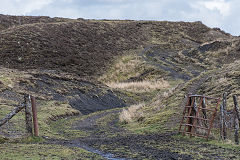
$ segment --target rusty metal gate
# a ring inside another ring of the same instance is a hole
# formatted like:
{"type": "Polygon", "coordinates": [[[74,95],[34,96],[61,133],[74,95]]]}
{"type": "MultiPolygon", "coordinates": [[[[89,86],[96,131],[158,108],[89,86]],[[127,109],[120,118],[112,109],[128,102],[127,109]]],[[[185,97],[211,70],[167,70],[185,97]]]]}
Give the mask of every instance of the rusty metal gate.
{"type": "Polygon", "coordinates": [[[179,133],[181,133],[184,135],[189,133],[190,137],[195,136],[206,138],[206,140],[208,140],[210,133],[217,111],[220,101],[220,99],[201,95],[188,95],[188,98],[186,106],[184,108],[182,120],[181,120],[179,129],[179,133]]]}

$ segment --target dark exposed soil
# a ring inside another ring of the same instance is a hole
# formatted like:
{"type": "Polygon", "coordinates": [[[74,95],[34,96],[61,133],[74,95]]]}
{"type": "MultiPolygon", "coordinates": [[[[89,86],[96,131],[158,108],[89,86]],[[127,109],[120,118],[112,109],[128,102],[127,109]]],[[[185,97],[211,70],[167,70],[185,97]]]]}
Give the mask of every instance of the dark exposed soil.
{"type": "Polygon", "coordinates": [[[147,142],[153,141],[158,142],[166,142],[171,140],[172,133],[163,134],[155,135],[135,135],[118,126],[118,120],[117,116],[119,112],[119,110],[115,111],[109,111],[87,117],[87,118],[76,122],[73,127],[73,129],[76,129],[90,133],[90,135],[86,137],[67,141],[57,140],[50,139],[46,142],[51,143],[60,144],[70,146],[75,146],[83,148],[92,151],[96,150],[101,152],[102,156],[110,154],[115,155],[110,157],[117,160],[122,158],[127,159],[145,159],[143,158],[152,159],[166,159],[164,160],[171,159],[191,159],[191,156],[178,154],[167,149],[163,150],[152,147],[145,144],[147,142]],[[115,117],[109,117],[112,119],[106,125],[102,126],[98,121],[102,118],[111,115],[115,117]]]}
{"type": "Polygon", "coordinates": [[[182,68],[181,68],[175,65],[178,65],[174,63],[174,55],[178,54],[177,53],[177,51],[166,50],[162,49],[164,47],[158,46],[152,46],[148,47],[143,51],[140,54],[140,55],[143,59],[145,61],[149,64],[155,66],[160,69],[165,71],[169,73],[168,76],[172,78],[178,79],[189,80],[191,79],[191,76],[186,73],[181,73],[182,68]],[[169,60],[167,59],[170,58],[169,60]],[[180,68],[180,72],[179,70],[180,68]]]}
{"type": "MultiPolygon", "coordinates": [[[[229,41],[214,41],[206,44],[196,43],[193,45],[188,42],[182,42],[182,43],[192,47],[190,49],[186,47],[186,50],[170,49],[164,44],[152,45],[145,48],[139,55],[145,62],[165,72],[164,78],[169,77],[167,78],[181,79],[187,81],[193,78],[199,76],[203,72],[209,70],[213,68],[221,68],[225,64],[233,63],[235,60],[240,59],[240,53],[233,48],[226,54],[224,53],[228,51],[222,49],[230,48],[234,44],[229,41]]],[[[137,78],[140,79],[140,77],[137,78]]]]}
{"type": "Polygon", "coordinates": [[[53,71],[45,71],[39,72],[28,72],[31,76],[28,78],[16,80],[15,88],[7,88],[0,92],[0,97],[4,99],[18,102],[18,103],[23,101],[23,93],[30,93],[36,96],[38,100],[45,100],[66,101],[74,108],[78,110],[83,114],[87,114],[98,111],[120,107],[125,107],[128,99],[125,95],[119,92],[112,91],[112,90],[103,84],[84,80],[79,78],[80,77],[62,73],[60,74],[53,71]]]}

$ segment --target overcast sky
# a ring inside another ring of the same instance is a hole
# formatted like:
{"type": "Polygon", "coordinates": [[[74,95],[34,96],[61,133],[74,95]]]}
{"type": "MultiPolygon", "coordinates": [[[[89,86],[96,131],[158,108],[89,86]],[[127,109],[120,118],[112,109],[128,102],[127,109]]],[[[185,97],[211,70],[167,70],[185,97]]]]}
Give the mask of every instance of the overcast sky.
{"type": "Polygon", "coordinates": [[[240,35],[240,0],[0,0],[0,14],[21,15],[36,15],[34,16],[43,15],[53,17],[83,18],[94,19],[123,19],[146,20],[158,20],[181,21],[201,21],[209,27],[218,27],[229,33],[236,35],[240,35]]]}

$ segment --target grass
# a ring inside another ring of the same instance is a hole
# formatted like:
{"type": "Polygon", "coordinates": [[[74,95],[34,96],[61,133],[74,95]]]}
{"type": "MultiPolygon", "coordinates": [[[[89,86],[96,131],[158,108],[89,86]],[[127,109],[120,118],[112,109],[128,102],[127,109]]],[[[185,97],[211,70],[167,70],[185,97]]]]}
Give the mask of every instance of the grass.
{"type": "Polygon", "coordinates": [[[162,72],[155,67],[144,62],[138,54],[142,51],[142,47],[141,49],[125,51],[123,55],[118,57],[115,61],[102,76],[99,77],[98,80],[106,84],[117,83],[126,81],[130,79],[131,78],[137,78],[135,79],[141,78],[141,80],[150,80],[161,79],[161,76],[158,75],[162,72]],[[157,73],[159,73],[158,74],[154,74],[157,73]]]}
{"type": "MultiPolygon", "coordinates": [[[[5,138],[12,137],[18,138],[21,137],[23,134],[24,136],[25,128],[25,120],[24,113],[25,112],[21,111],[8,122],[3,126],[0,129],[1,134],[7,135],[7,137],[5,138]]],[[[13,106],[5,105],[0,105],[0,117],[1,119],[5,117],[14,107],[13,106]]]]}
{"type": "Polygon", "coordinates": [[[192,155],[193,155],[195,159],[200,159],[202,158],[207,159],[211,159],[210,155],[211,156],[212,155],[218,154],[219,158],[221,157],[223,159],[238,159],[240,158],[239,155],[235,154],[235,151],[239,151],[240,147],[239,145],[236,145],[230,142],[215,140],[211,140],[207,141],[204,139],[196,137],[189,138],[188,136],[176,135],[172,138],[179,142],[175,144],[176,149],[175,150],[176,152],[181,153],[192,155]],[[204,154],[208,154],[210,156],[208,157],[204,154]],[[189,145],[187,145],[183,144],[185,143],[189,145]]]}
{"type": "Polygon", "coordinates": [[[17,87],[17,83],[22,80],[26,78],[30,78],[32,76],[23,71],[18,71],[13,69],[1,68],[0,69],[1,74],[0,77],[0,84],[2,84],[1,89],[2,90],[6,88],[10,88],[17,87]]]}
{"type": "Polygon", "coordinates": [[[81,137],[85,137],[91,134],[84,131],[78,130],[73,128],[75,122],[78,120],[84,119],[85,116],[78,117],[78,116],[76,117],[70,117],[57,120],[58,121],[51,122],[50,127],[52,131],[53,134],[54,132],[54,136],[52,134],[51,137],[55,137],[55,138],[59,139],[63,139],[67,140],[76,138],[81,137]]]}
{"type": "MultiPolygon", "coordinates": [[[[1,159],[78,159],[79,157],[83,159],[88,159],[97,158],[97,156],[82,149],[77,148],[65,147],[58,145],[40,144],[36,144],[44,141],[41,137],[45,136],[53,138],[61,138],[55,130],[51,126],[51,120],[58,119],[67,115],[76,115],[80,112],[72,108],[71,108],[69,104],[64,102],[51,101],[37,100],[39,130],[40,137],[38,137],[27,136],[25,132],[25,114],[24,110],[23,110],[15,116],[6,124],[0,129],[1,134],[0,143],[2,143],[0,147],[0,151],[1,159]]],[[[0,118],[3,118],[7,114],[14,108],[11,104],[15,104],[14,101],[1,100],[1,103],[4,103],[4,105],[0,105],[0,118]]],[[[76,132],[74,134],[78,135],[76,132]]]]}
{"type": "Polygon", "coordinates": [[[52,129],[50,124],[49,121],[57,119],[61,119],[61,118],[66,116],[77,115],[81,113],[78,110],[74,109],[67,103],[55,101],[42,101],[39,105],[38,118],[39,124],[40,136],[47,136],[55,138],[54,137],[55,133],[52,129]]]}
{"type": "MultiPolygon", "coordinates": [[[[169,83],[171,87],[168,88],[170,89],[165,90],[161,90],[154,94],[149,101],[144,104],[146,105],[142,107],[138,110],[137,111],[137,115],[141,115],[141,121],[138,121],[138,118],[132,118],[131,123],[126,124],[125,126],[130,130],[137,133],[148,133],[165,132],[170,130],[174,130],[177,128],[176,121],[178,122],[179,121],[175,119],[181,116],[182,112],[182,108],[180,112],[179,111],[179,107],[178,107],[181,102],[183,96],[184,95],[180,96],[182,94],[181,87],[179,89],[178,85],[182,83],[182,81],[170,81],[169,83]],[[175,94],[178,93],[178,96],[175,94]]],[[[135,116],[138,117],[140,116],[135,116]]]]}
{"type": "Polygon", "coordinates": [[[137,119],[137,121],[141,120],[143,117],[144,116],[142,112],[139,112],[139,110],[146,104],[141,103],[143,104],[132,105],[126,109],[122,109],[124,110],[120,113],[119,118],[120,122],[125,123],[129,123],[134,121],[134,119],[137,119]]]}
{"type": "MultiPolygon", "coordinates": [[[[59,139],[69,140],[78,138],[82,137],[86,137],[93,133],[90,131],[86,131],[80,130],[75,128],[77,124],[75,123],[77,122],[85,119],[89,117],[90,116],[94,116],[102,113],[116,111],[121,109],[117,108],[116,109],[112,109],[105,111],[100,111],[92,113],[88,115],[76,116],[60,119],[56,121],[51,122],[50,124],[50,128],[52,135],[49,136],[59,139]]],[[[104,116],[96,121],[96,123],[102,127],[106,128],[106,127],[112,120],[117,115],[113,114],[108,114],[108,116],[104,116]]]]}
{"type": "Polygon", "coordinates": [[[149,134],[160,133],[164,133],[170,130],[167,129],[167,128],[162,125],[151,124],[149,125],[145,125],[138,122],[133,122],[126,124],[122,125],[122,126],[127,128],[130,131],[136,134],[149,134]]]}
{"type": "Polygon", "coordinates": [[[119,89],[134,92],[149,92],[155,90],[165,89],[169,87],[169,83],[166,81],[162,79],[161,80],[155,81],[145,81],[129,82],[114,83],[114,82],[106,84],[110,87],[115,89],[119,89]]]}
{"type": "Polygon", "coordinates": [[[76,147],[67,147],[59,145],[41,144],[28,144],[10,143],[0,144],[0,151],[1,159],[16,160],[28,160],[26,159],[33,160],[37,160],[44,159],[49,160],[72,159],[102,159],[101,157],[97,155],[76,147]]]}
{"type": "MultiPolygon", "coordinates": [[[[55,132],[51,130],[50,122],[54,120],[60,119],[69,116],[77,115],[81,114],[78,110],[74,109],[70,106],[68,101],[58,101],[52,100],[52,96],[44,93],[49,92],[44,85],[40,92],[33,92],[39,89],[39,84],[35,83],[39,80],[40,82],[44,81],[33,76],[40,73],[36,70],[26,71],[21,71],[14,69],[0,68],[0,90],[2,89],[7,91],[6,95],[7,97],[0,98],[0,119],[4,117],[17,105],[23,101],[23,93],[28,93],[36,97],[37,97],[38,123],[39,121],[39,132],[40,136],[55,136],[55,132]],[[29,87],[34,91],[27,91],[29,87]]],[[[0,128],[0,133],[7,138],[18,138],[25,135],[25,113],[23,109],[22,111],[15,116],[5,125],[0,128]]],[[[55,87],[54,81],[52,79],[51,83],[46,80],[45,85],[52,85],[52,89],[60,94],[65,94],[64,89],[65,91],[67,87],[70,90],[78,85],[71,81],[73,79],[70,74],[64,75],[66,73],[62,73],[58,75],[53,72],[49,71],[44,72],[49,76],[61,79],[63,77],[70,80],[66,85],[64,80],[61,82],[64,87],[55,87]]]]}

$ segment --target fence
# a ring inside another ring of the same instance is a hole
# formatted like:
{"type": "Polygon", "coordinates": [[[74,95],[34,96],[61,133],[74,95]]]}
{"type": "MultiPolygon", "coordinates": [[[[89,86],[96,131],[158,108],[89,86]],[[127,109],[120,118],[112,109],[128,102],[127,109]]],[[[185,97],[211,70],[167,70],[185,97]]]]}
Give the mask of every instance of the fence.
{"type": "Polygon", "coordinates": [[[237,100],[237,96],[235,95],[232,96],[233,100],[233,108],[229,110],[227,110],[227,93],[224,93],[223,96],[223,102],[220,108],[220,138],[223,140],[230,139],[234,139],[235,143],[235,144],[239,144],[239,127],[240,117],[239,108],[237,100]]]}
{"type": "Polygon", "coordinates": [[[24,94],[24,102],[18,106],[16,107],[8,114],[2,119],[0,121],[0,127],[4,125],[5,124],[17,114],[22,110],[25,109],[25,114],[26,130],[28,134],[33,135],[33,130],[32,125],[34,128],[34,134],[35,136],[39,136],[38,125],[37,117],[37,113],[36,102],[35,97],[31,96],[26,94],[25,96],[24,94]]]}
{"type": "Polygon", "coordinates": [[[190,137],[195,136],[206,138],[208,140],[210,135],[211,129],[214,129],[215,134],[219,134],[221,140],[231,139],[234,138],[235,144],[239,144],[239,127],[240,117],[239,108],[236,95],[232,96],[234,104],[233,109],[227,111],[227,93],[223,93],[222,103],[220,104],[221,100],[218,98],[214,98],[206,96],[200,95],[188,95],[188,100],[184,108],[183,115],[182,119],[180,123],[179,132],[184,135],[188,134],[190,137]],[[220,107],[220,111],[217,115],[217,113],[220,107]]]}

